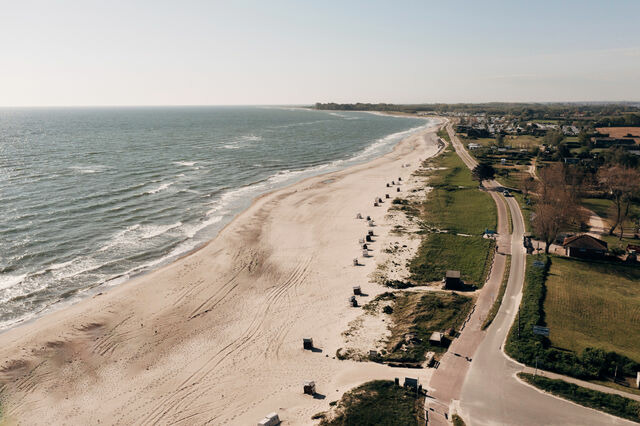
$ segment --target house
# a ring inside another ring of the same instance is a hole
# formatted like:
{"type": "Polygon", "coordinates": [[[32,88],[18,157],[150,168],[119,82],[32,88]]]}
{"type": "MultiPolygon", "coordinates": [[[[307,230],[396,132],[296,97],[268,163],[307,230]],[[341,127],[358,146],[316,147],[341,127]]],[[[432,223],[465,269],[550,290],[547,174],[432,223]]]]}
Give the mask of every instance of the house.
{"type": "Polygon", "coordinates": [[[593,148],[607,148],[616,146],[635,147],[635,139],[624,138],[600,137],[592,137],[593,148]]]}
{"type": "Polygon", "coordinates": [[[562,245],[565,250],[565,254],[571,257],[590,258],[601,258],[605,256],[609,247],[606,242],[586,234],[583,234],[565,238],[562,245]]]}
{"type": "Polygon", "coordinates": [[[460,271],[451,270],[447,270],[445,276],[445,288],[457,288],[460,284],[460,271]]]}

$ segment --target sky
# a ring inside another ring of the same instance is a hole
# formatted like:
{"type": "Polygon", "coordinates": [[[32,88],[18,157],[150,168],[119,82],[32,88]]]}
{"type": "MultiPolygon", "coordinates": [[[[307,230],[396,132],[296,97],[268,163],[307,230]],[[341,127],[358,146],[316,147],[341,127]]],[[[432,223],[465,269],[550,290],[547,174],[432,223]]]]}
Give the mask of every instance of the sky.
{"type": "Polygon", "coordinates": [[[318,102],[378,102],[405,103],[517,101],[640,101],[640,1],[544,1],[384,1],[263,1],[129,0],[125,1],[61,0],[54,1],[0,0],[0,106],[166,105],[302,105],[318,102]]]}

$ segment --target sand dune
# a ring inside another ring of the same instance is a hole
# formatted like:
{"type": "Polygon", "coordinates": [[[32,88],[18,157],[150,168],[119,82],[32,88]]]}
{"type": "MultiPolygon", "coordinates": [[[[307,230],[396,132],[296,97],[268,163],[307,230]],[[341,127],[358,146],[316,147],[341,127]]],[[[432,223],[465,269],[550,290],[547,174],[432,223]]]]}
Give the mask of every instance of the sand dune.
{"type": "Polygon", "coordinates": [[[426,382],[428,371],[394,369],[378,364],[336,360],[335,353],[344,343],[341,333],[362,311],[346,306],[353,285],[361,285],[369,299],[385,289],[369,280],[381,248],[392,239],[388,234],[391,225],[384,218],[390,199],[380,207],[373,207],[373,198],[389,192],[384,183],[401,176],[405,181],[422,160],[437,152],[435,128],[404,139],[390,154],[369,163],[310,179],[261,197],[221,232],[218,237],[202,249],[170,265],[101,294],[0,335],[0,377],[5,415],[10,422],[25,424],[172,424],[254,424],[268,412],[277,411],[286,424],[309,424],[314,413],[328,409],[330,401],[336,400],[348,389],[369,379],[422,375],[426,382]],[[372,257],[363,259],[358,243],[368,229],[365,221],[354,219],[357,211],[376,219],[372,257]],[[302,382],[315,379],[320,396],[315,399],[302,394],[302,382]],[[312,352],[302,350],[302,337],[311,336],[319,350],[312,352]],[[353,267],[352,258],[359,257],[364,266],[353,267]]]}

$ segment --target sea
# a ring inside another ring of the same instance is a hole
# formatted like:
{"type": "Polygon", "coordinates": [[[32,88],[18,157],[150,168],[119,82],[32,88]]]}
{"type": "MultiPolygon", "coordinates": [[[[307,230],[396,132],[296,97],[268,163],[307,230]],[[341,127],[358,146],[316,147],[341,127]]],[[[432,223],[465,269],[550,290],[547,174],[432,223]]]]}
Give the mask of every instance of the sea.
{"type": "Polygon", "coordinates": [[[403,138],[432,124],[432,119],[383,115],[363,112],[321,111],[292,107],[97,107],[89,108],[0,108],[0,331],[125,281],[134,276],[166,264],[206,243],[259,195],[311,176],[362,163],[388,152],[403,138]]]}

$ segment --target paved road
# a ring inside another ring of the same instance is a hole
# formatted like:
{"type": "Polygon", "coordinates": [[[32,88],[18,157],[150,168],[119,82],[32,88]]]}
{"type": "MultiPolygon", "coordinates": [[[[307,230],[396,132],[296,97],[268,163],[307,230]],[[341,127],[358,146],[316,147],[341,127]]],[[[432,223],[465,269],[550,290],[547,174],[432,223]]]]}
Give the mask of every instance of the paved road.
{"type": "MultiPolygon", "coordinates": [[[[522,243],[524,231],[524,222],[517,202],[512,198],[506,198],[512,216],[513,228],[511,243],[512,262],[506,292],[500,310],[475,354],[463,384],[459,406],[460,413],[468,425],[566,425],[631,425],[635,423],[592,410],[543,393],[532,387],[524,384],[516,379],[516,373],[523,370],[522,366],[506,357],[501,349],[509,329],[515,318],[522,295],[526,257],[522,243]]],[[[476,165],[474,161],[454,136],[452,140],[463,161],[469,166],[476,165]]]]}
{"type": "MultiPolygon", "coordinates": [[[[482,326],[497,296],[503,278],[507,257],[510,247],[509,218],[506,204],[503,197],[493,190],[487,191],[496,203],[498,216],[497,225],[497,244],[499,248],[494,257],[488,277],[476,300],[474,307],[470,316],[463,326],[460,336],[456,338],[442,358],[439,367],[434,371],[428,384],[429,396],[426,400],[430,426],[447,424],[445,413],[449,415],[451,402],[459,399],[464,380],[474,354],[485,335],[482,326]]],[[[472,164],[473,158],[464,158],[472,164]]]]}

